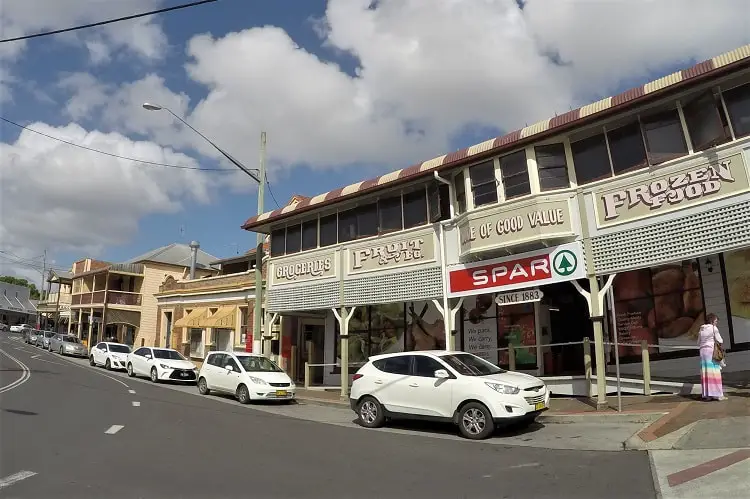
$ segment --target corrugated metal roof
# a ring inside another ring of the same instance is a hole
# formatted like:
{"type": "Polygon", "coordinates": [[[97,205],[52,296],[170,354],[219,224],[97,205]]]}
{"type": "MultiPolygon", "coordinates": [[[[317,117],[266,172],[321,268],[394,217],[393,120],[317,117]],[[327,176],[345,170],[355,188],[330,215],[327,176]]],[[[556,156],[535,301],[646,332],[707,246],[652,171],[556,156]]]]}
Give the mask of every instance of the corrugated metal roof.
{"type": "Polygon", "coordinates": [[[634,105],[643,100],[652,98],[667,90],[673,90],[701,80],[706,77],[725,72],[739,64],[744,64],[750,61],[750,44],[653,81],[553,118],[547,119],[488,141],[399,170],[366,181],[360,182],[311,197],[298,196],[298,203],[293,202],[284,207],[249,218],[242,226],[243,229],[252,230],[294,215],[350,198],[354,198],[364,193],[379,190],[393,184],[431,175],[433,171],[442,170],[463,164],[480,155],[485,156],[496,154],[518,147],[519,143],[526,142],[531,138],[538,139],[573,126],[577,126],[634,105]]]}
{"type": "MultiPolygon", "coordinates": [[[[172,244],[155,249],[134,258],[130,259],[122,263],[131,264],[149,262],[161,263],[171,265],[189,267],[191,260],[191,249],[189,245],[178,243],[172,243],[172,244]]],[[[208,269],[212,268],[210,264],[218,258],[204,251],[199,248],[197,254],[197,267],[208,269]]]]}

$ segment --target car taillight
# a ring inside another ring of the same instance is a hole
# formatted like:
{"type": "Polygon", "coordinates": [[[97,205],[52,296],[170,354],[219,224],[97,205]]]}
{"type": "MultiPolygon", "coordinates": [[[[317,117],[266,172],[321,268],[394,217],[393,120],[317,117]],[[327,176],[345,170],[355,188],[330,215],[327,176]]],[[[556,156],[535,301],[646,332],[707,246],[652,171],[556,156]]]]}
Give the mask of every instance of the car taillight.
{"type": "Polygon", "coordinates": [[[354,374],[353,377],[353,381],[355,381],[363,377],[363,375],[361,374],[354,374]]]}

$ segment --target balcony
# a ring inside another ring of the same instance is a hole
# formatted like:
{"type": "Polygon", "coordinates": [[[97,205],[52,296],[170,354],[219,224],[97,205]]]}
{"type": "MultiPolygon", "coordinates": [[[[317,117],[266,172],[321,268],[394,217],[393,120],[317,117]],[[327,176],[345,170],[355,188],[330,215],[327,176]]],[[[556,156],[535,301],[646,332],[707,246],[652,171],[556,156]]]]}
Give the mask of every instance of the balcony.
{"type": "Polygon", "coordinates": [[[133,306],[141,306],[141,294],[121,291],[108,291],[107,298],[107,303],[112,305],[133,306]]]}
{"type": "Polygon", "coordinates": [[[72,295],[71,302],[72,306],[79,305],[92,305],[103,304],[105,296],[105,291],[97,291],[92,293],[90,292],[86,292],[72,295]]]}
{"type": "Polygon", "coordinates": [[[197,292],[218,291],[254,287],[255,282],[254,275],[254,271],[243,272],[243,273],[224,275],[199,279],[179,281],[169,276],[160,287],[159,292],[164,293],[197,292]]]}

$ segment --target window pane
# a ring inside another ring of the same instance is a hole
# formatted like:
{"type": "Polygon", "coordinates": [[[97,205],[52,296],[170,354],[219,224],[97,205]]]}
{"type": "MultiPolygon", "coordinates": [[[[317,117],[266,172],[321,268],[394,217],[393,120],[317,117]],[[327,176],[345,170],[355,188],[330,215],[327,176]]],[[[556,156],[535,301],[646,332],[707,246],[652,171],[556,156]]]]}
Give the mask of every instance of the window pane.
{"type": "Polygon", "coordinates": [[[286,253],[289,254],[299,252],[301,247],[301,225],[297,225],[293,226],[287,227],[286,242],[286,253]]]}
{"type": "Polygon", "coordinates": [[[321,247],[333,245],[337,243],[337,214],[330,215],[320,218],[320,245],[321,247]]]}
{"type": "Polygon", "coordinates": [[[560,143],[535,147],[536,159],[541,191],[545,191],[569,187],[569,181],[567,171],[567,163],[564,144],[560,143]]]}
{"type": "Polygon", "coordinates": [[[318,243],[318,220],[314,219],[303,223],[302,226],[302,251],[313,249],[317,247],[318,243]]]}
{"type": "Polygon", "coordinates": [[[688,152],[681,124],[677,110],[671,110],[642,120],[643,127],[648,153],[649,164],[656,165],[686,155],[688,152]]]}
{"type": "Polygon", "coordinates": [[[285,250],[285,239],[286,229],[279,229],[271,232],[271,239],[270,248],[271,256],[280,256],[284,254],[285,250]]]}
{"type": "Polygon", "coordinates": [[[458,214],[462,213],[466,211],[466,204],[465,187],[463,171],[459,173],[455,175],[453,180],[454,184],[454,188],[458,206],[458,214]]]}
{"type": "Polygon", "coordinates": [[[604,135],[600,134],[571,144],[572,155],[578,184],[581,185],[605,178],[610,177],[612,173],[604,135]]]}
{"type": "Polygon", "coordinates": [[[698,97],[684,106],[683,111],[689,134],[695,151],[701,151],[726,142],[729,140],[729,135],[726,130],[722,118],[723,111],[720,103],[712,91],[708,91],[698,97]]]}
{"type": "Polygon", "coordinates": [[[427,223],[427,211],[426,192],[424,188],[403,195],[404,214],[404,228],[409,228],[419,226],[427,223]]]}
{"type": "Polygon", "coordinates": [[[410,363],[411,355],[405,355],[401,356],[391,357],[386,359],[384,367],[384,371],[391,374],[408,375],[410,371],[410,363]]]}
{"type": "Polygon", "coordinates": [[[473,197],[475,206],[481,206],[498,202],[494,165],[494,161],[488,161],[469,168],[469,172],[472,188],[473,197]]]}
{"type": "Polygon", "coordinates": [[[517,151],[519,152],[500,158],[500,163],[506,200],[530,194],[530,187],[526,157],[525,151],[517,151]]]}
{"type": "Polygon", "coordinates": [[[414,375],[424,377],[435,377],[434,375],[435,371],[446,368],[436,360],[422,355],[414,355],[414,375]]]}
{"type": "Polygon", "coordinates": [[[379,229],[380,233],[402,229],[402,213],[401,196],[399,196],[378,201],[379,229]]]}
{"type": "Polygon", "coordinates": [[[357,236],[357,214],[355,209],[338,213],[338,235],[339,233],[338,242],[344,242],[354,240],[357,236]]]}
{"type": "Polygon", "coordinates": [[[429,219],[429,223],[450,219],[450,197],[449,186],[442,183],[434,182],[428,185],[428,197],[429,219]]]}
{"type": "Polygon", "coordinates": [[[723,93],[724,100],[729,114],[731,123],[736,137],[738,138],[750,135],[750,83],[745,85],[732,89],[723,93]]]}
{"type": "Polygon", "coordinates": [[[614,173],[617,175],[635,169],[647,166],[646,154],[639,124],[635,123],[607,132],[614,173]]]}
{"type": "Polygon", "coordinates": [[[361,207],[357,209],[357,237],[366,237],[376,235],[378,234],[378,218],[377,203],[372,203],[372,204],[361,207]]]}

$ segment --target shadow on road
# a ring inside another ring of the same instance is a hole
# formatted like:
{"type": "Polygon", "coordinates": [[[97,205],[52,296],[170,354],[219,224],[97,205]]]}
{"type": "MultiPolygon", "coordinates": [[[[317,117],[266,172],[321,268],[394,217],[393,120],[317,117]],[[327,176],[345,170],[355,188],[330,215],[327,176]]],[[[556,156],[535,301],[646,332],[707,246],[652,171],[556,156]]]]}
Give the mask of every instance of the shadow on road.
{"type": "MultiPolygon", "coordinates": [[[[444,423],[413,420],[388,421],[387,427],[393,429],[405,430],[423,433],[432,433],[448,435],[458,435],[458,429],[455,425],[448,423],[444,423]]],[[[498,427],[493,434],[493,438],[514,437],[531,434],[544,428],[544,424],[536,422],[524,425],[511,425],[498,427]]],[[[356,418],[351,422],[357,424],[356,418]]]]}
{"type": "Polygon", "coordinates": [[[0,409],[4,412],[20,415],[27,416],[33,416],[38,415],[38,413],[30,411],[19,410],[13,409],[0,409]]]}

